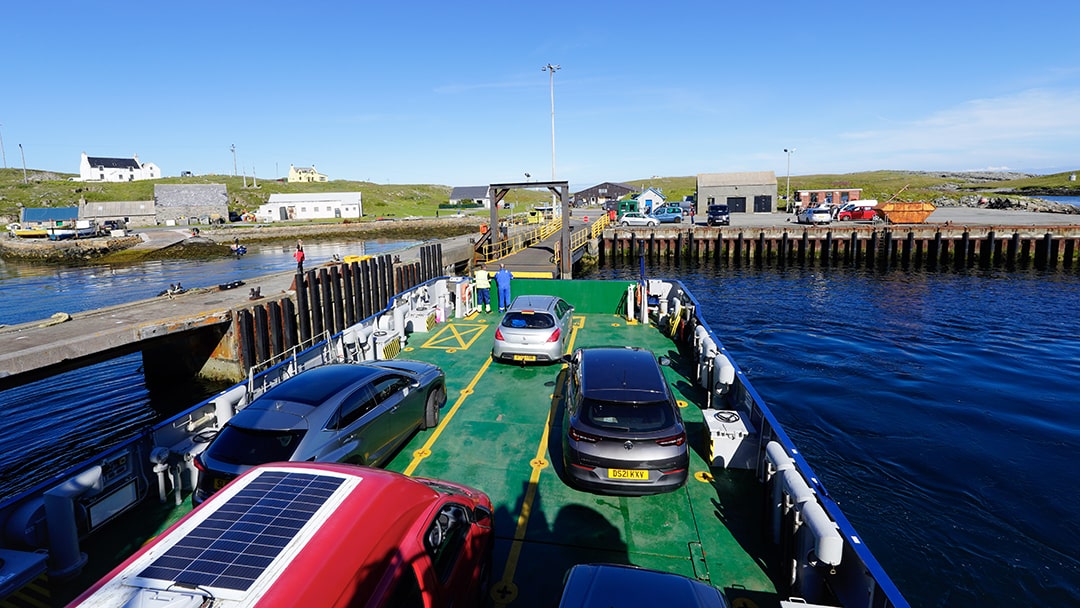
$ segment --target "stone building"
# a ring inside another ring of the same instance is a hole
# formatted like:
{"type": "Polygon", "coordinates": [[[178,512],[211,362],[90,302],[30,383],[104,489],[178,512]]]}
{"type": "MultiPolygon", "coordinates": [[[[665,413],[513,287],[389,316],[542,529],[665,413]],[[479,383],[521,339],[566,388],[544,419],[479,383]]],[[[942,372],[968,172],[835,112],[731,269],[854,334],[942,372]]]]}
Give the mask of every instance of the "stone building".
{"type": "Polygon", "coordinates": [[[227,222],[229,217],[227,187],[223,184],[176,184],[157,184],[154,189],[155,223],[169,225],[189,225],[227,222]]]}

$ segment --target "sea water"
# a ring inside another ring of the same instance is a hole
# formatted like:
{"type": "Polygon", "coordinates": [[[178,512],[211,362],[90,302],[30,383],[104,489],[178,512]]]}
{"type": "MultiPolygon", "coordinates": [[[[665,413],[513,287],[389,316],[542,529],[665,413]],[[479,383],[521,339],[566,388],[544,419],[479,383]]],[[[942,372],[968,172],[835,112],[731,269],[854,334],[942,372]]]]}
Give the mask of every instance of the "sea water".
{"type": "MultiPolygon", "coordinates": [[[[1075,271],[1040,272],[952,271],[938,273],[790,267],[782,270],[660,263],[647,268],[648,276],[680,278],[701,303],[708,323],[767,402],[880,562],[913,606],[1068,606],[1080,596],[1080,519],[1073,514],[1080,497],[1073,460],[1080,447],[1080,314],[1080,279],[1075,271]]],[[[163,395],[152,395],[143,387],[137,355],[0,393],[7,423],[1,430],[0,496],[10,496],[13,481],[55,470],[181,406],[163,395]]],[[[3,293],[8,309],[37,304],[39,295],[15,289],[3,293]]],[[[637,269],[601,268],[590,278],[636,278],[637,269]]],[[[129,289],[140,294],[146,288],[133,281],[129,289]]],[[[179,263],[192,273],[196,263],[179,263]]],[[[198,386],[186,398],[194,402],[198,386]]]]}

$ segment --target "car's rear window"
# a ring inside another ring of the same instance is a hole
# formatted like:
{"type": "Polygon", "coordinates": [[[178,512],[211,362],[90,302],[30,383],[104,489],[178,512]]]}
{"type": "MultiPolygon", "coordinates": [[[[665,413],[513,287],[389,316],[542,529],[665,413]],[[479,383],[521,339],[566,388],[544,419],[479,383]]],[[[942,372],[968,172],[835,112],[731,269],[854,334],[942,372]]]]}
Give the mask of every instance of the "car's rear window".
{"type": "Polygon", "coordinates": [[[555,326],[554,318],[550,314],[528,311],[510,311],[505,315],[501,325],[508,328],[527,329],[549,329],[555,326]]]}
{"type": "Polygon", "coordinates": [[[219,461],[243,465],[253,465],[289,460],[304,436],[304,430],[286,431],[261,431],[230,425],[226,425],[207,449],[208,456],[219,461]]]}
{"type": "Polygon", "coordinates": [[[670,405],[663,401],[631,404],[585,399],[582,408],[582,419],[592,426],[603,429],[636,432],[649,432],[661,430],[672,426],[675,422],[673,411],[670,405]]]}

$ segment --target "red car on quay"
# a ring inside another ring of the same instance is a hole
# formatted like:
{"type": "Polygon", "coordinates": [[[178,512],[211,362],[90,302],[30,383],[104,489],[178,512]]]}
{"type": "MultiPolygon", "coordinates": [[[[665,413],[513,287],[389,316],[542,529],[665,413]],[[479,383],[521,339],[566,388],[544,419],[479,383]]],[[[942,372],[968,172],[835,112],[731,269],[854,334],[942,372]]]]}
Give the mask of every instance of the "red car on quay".
{"type": "Polygon", "coordinates": [[[876,216],[876,212],[874,207],[857,206],[850,209],[840,211],[837,218],[840,221],[870,221],[874,220],[876,216]]]}

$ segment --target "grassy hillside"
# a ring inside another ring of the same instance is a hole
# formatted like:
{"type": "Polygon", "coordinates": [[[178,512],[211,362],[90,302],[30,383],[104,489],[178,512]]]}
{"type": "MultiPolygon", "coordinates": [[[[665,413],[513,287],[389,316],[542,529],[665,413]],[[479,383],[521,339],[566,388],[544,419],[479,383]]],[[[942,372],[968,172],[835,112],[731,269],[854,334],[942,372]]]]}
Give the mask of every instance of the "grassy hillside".
{"type": "MultiPolygon", "coordinates": [[[[229,208],[234,211],[253,210],[267,201],[272,193],[294,193],[361,191],[365,216],[434,216],[440,204],[447,204],[452,188],[448,186],[419,184],[388,185],[359,181],[338,180],[322,183],[289,184],[284,182],[219,175],[210,175],[119,183],[88,183],[68,181],[76,175],[34,170],[27,170],[27,183],[23,183],[22,169],[0,169],[0,217],[10,221],[17,220],[19,207],[69,207],[77,205],[81,197],[88,201],[152,200],[155,184],[225,184],[229,194],[229,208]]],[[[515,191],[507,195],[507,200],[523,208],[549,199],[547,192],[515,191]]]]}
{"type": "MultiPolygon", "coordinates": [[[[231,211],[252,210],[267,201],[271,193],[298,193],[328,191],[362,191],[365,216],[434,216],[440,204],[448,202],[451,187],[442,185],[389,185],[358,181],[338,180],[324,183],[294,184],[262,179],[255,184],[250,178],[216,175],[122,183],[86,183],[69,181],[73,174],[28,170],[25,184],[22,169],[0,169],[0,220],[4,223],[17,220],[19,207],[74,207],[81,198],[92,201],[151,200],[155,184],[226,184],[229,194],[231,211]]],[[[863,189],[863,198],[890,199],[909,201],[934,199],[944,196],[956,198],[962,195],[1009,191],[1025,194],[1080,194],[1080,182],[1068,181],[1072,172],[1005,180],[994,174],[965,174],[898,171],[875,171],[855,173],[791,176],[791,190],[838,187],[863,189]]],[[[633,179],[627,182],[639,188],[653,187],[660,189],[669,200],[680,200],[696,191],[696,176],[633,179]]],[[[515,190],[506,197],[519,210],[549,200],[550,194],[545,191],[515,190]]],[[[786,176],[778,176],[778,195],[786,194],[786,176]]]]}

